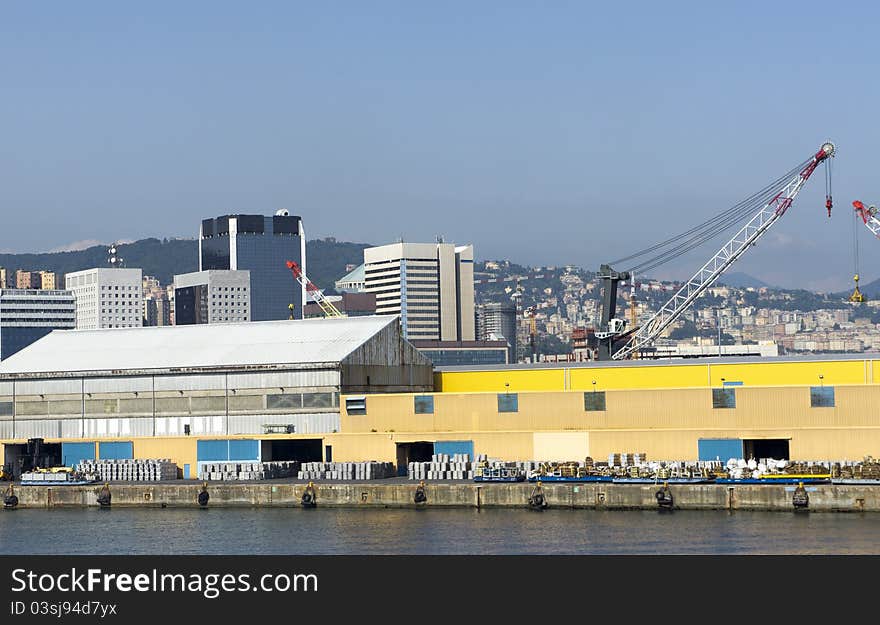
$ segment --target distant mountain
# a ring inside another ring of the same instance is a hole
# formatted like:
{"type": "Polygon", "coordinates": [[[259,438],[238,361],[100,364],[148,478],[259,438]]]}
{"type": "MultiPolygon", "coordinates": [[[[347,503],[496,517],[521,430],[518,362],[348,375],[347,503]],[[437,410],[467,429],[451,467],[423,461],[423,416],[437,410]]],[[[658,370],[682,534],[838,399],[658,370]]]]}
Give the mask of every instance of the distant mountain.
{"type": "Polygon", "coordinates": [[[770,288],[770,285],[750,275],[740,272],[732,272],[728,274],[724,274],[718,279],[718,283],[735,288],[770,288]]]}
{"type": "MultiPolygon", "coordinates": [[[[144,274],[157,277],[163,285],[170,284],[174,275],[198,270],[198,242],[194,239],[163,239],[149,238],[118,246],[119,255],[128,267],[141,268],[144,274]]],[[[107,245],[98,245],[75,251],[47,253],[0,254],[0,267],[7,268],[9,281],[17,269],[37,271],[44,270],[58,273],[60,281],[65,273],[97,267],[107,267],[107,245]]],[[[342,242],[329,239],[307,241],[307,270],[309,278],[322,289],[332,290],[334,282],[346,273],[346,264],[360,265],[363,261],[363,250],[371,244],[342,242]]]]}

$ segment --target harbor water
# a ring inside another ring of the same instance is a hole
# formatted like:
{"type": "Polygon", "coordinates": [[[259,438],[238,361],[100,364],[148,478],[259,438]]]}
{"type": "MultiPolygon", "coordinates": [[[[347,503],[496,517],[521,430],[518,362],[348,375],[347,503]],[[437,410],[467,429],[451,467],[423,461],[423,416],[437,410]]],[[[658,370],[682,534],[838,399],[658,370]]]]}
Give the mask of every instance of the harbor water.
{"type": "Polygon", "coordinates": [[[678,511],[663,513],[653,510],[549,510],[538,512],[520,509],[371,509],[323,508],[308,510],[293,508],[156,509],[116,508],[109,510],[86,508],[0,510],[0,553],[87,555],[116,554],[270,554],[274,555],[531,554],[880,554],[880,515],[872,513],[825,514],[746,511],[678,511]]]}

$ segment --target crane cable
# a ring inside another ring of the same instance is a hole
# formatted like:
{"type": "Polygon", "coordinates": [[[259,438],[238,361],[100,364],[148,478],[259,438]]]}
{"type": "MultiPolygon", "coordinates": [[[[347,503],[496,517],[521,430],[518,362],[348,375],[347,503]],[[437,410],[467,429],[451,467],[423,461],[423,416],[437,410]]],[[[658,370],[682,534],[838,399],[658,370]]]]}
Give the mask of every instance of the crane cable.
{"type": "Polygon", "coordinates": [[[857,213],[854,213],[852,222],[853,224],[853,238],[854,260],[854,271],[856,276],[860,273],[859,268],[859,246],[858,235],[859,229],[857,224],[859,217],[857,213]]]}
{"type": "Polygon", "coordinates": [[[828,212],[828,216],[830,219],[833,204],[832,195],[832,159],[826,159],[825,164],[825,175],[826,197],[826,207],[828,212]]]}
{"type": "Polygon", "coordinates": [[[790,181],[793,176],[802,171],[813,159],[807,159],[759,191],[730,208],[686,231],[635,253],[612,262],[614,264],[632,260],[659,250],[673,243],[678,244],[633,266],[630,271],[644,272],[666,263],[696,248],[752,215],[757,208],[765,206],[777,196],[782,187],[790,181]]]}

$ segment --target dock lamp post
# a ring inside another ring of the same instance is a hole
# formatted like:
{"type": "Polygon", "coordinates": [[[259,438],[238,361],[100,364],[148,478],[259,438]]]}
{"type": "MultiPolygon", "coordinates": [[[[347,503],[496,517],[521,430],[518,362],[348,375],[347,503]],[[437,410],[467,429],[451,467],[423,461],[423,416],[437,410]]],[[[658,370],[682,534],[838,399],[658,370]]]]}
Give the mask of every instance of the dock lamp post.
{"type": "Polygon", "coordinates": [[[824,376],[823,374],[819,374],[818,376],[820,383],[820,387],[824,388],[824,384],[823,382],[824,376]]]}

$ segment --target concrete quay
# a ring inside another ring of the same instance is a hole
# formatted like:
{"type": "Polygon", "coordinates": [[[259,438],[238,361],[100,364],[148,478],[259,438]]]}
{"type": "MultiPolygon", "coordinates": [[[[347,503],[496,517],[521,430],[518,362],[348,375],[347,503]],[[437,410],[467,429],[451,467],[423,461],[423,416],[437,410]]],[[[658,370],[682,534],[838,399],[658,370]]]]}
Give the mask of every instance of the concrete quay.
{"type": "MultiPolygon", "coordinates": [[[[674,497],[674,508],[684,510],[745,510],[792,511],[793,485],[737,485],[689,484],[669,486],[674,497]]],[[[546,483],[541,485],[550,508],[587,509],[658,509],[655,494],[659,486],[600,483],[546,483]]],[[[428,482],[426,486],[427,507],[525,508],[535,487],[533,483],[428,482]]],[[[418,507],[413,499],[417,484],[408,480],[395,479],[369,482],[315,482],[318,507],[418,507]]],[[[242,483],[222,482],[208,483],[209,507],[298,507],[306,485],[302,482],[280,481],[242,483]]],[[[112,507],[198,507],[197,498],[203,483],[194,481],[153,483],[111,483],[112,507]]],[[[809,510],[820,512],[880,512],[880,485],[806,485],[809,498],[809,510]]],[[[97,496],[103,484],[62,486],[16,486],[15,491],[21,508],[98,507],[97,496]]]]}

